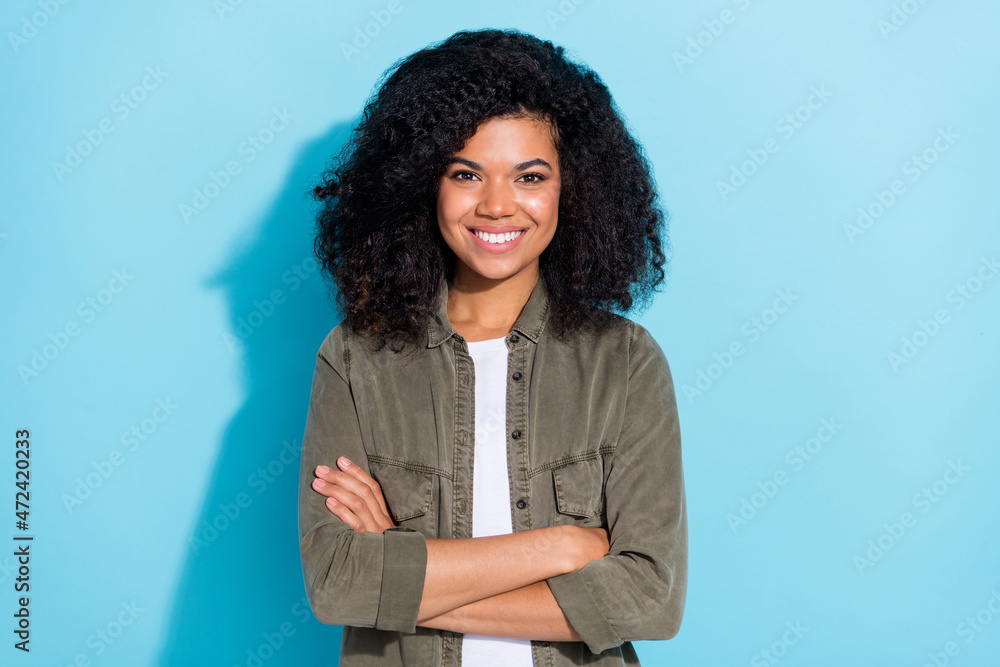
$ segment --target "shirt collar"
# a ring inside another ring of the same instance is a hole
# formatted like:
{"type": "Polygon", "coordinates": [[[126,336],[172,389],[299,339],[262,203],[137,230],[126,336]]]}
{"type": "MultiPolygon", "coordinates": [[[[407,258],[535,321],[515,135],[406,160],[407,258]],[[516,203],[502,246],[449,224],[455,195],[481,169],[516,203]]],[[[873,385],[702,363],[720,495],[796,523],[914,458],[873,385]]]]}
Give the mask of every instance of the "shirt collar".
{"type": "MultiPolygon", "coordinates": [[[[550,306],[550,296],[543,279],[540,275],[538,280],[512,329],[537,343],[547,318],[550,306]]],[[[428,324],[427,348],[431,348],[439,346],[453,336],[459,336],[451,324],[447,314],[447,301],[449,286],[447,279],[442,279],[436,295],[434,314],[428,324]]]]}

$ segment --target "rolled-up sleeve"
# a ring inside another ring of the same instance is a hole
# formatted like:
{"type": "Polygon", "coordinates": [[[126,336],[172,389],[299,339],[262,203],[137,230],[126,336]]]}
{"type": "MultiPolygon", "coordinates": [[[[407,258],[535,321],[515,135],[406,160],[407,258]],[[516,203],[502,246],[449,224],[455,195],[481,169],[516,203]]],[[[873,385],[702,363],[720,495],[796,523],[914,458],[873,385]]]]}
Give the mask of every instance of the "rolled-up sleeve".
{"type": "Polygon", "coordinates": [[[368,532],[356,533],[327,509],[324,496],[311,489],[315,469],[319,464],[335,468],[338,456],[345,456],[370,474],[345,359],[341,323],[325,340],[317,354],[302,450],[298,504],[300,551],[307,596],[314,614],[322,623],[374,628],[409,633],[415,632],[426,567],[426,540],[421,533],[406,528],[391,528],[380,534],[368,532]]]}
{"type": "Polygon", "coordinates": [[[642,325],[634,324],[630,345],[628,386],[623,425],[607,477],[605,497],[610,544],[609,554],[576,571],[547,579],[550,589],[572,626],[594,654],[617,646],[624,641],[670,639],[678,633],[686,598],[687,570],[687,523],[679,425],[675,394],[668,363],[658,343],[642,325]]]}

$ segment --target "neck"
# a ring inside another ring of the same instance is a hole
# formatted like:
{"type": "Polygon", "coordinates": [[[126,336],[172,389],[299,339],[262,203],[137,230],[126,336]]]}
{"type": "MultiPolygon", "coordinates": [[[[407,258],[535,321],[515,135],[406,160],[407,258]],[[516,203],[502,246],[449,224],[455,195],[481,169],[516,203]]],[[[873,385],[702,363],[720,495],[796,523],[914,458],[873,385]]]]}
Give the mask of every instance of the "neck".
{"type": "Polygon", "coordinates": [[[456,267],[455,275],[449,286],[447,307],[449,319],[457,332],[471,341],[506,335],[512,328],[528,300],[540,276],[536,266],[534,271],[525,270],[507,278],[498,280],[487,278],[471,271],[461,271],[456,267]]]}

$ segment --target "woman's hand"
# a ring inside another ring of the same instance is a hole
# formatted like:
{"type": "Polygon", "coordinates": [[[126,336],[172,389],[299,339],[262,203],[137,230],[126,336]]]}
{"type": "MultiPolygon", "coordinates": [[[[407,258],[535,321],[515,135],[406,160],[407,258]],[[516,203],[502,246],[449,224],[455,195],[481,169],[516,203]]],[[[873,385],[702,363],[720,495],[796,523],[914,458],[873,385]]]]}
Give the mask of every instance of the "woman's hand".
{"type": "Polygon", "coordinates": [[[375,532],[381,534],[384,530],[395,526],[387,507],[379,484],[359,467],[344,457],[340,457],[337,462],[339,470],[331,469],[325,466],[318,466],[315,471],[317,476],[312,485],[313,489],[327,497],[326,504],[329,510],[357,532],[375,532]]]}

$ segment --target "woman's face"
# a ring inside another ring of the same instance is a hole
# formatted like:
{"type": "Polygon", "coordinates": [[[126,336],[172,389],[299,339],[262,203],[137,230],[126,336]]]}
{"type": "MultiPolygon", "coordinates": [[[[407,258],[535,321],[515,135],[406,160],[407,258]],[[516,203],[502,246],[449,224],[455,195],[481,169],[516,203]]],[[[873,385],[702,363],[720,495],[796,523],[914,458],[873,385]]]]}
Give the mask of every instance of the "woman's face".
{"type": "Polygon", "coordinates": [[[453,156],[440,183],[437,202],[437,214],[440,229],[445,241],[456,256],[454,279],[462,283],[480,276],[499,281],[519,274],[537,279],[539,256],[552,240],[557,225],[560,179],[558,156],[552,137],[551,125],[534,119],[503,119],[493,118],[483,123],[462,149],[453,156]]]}

